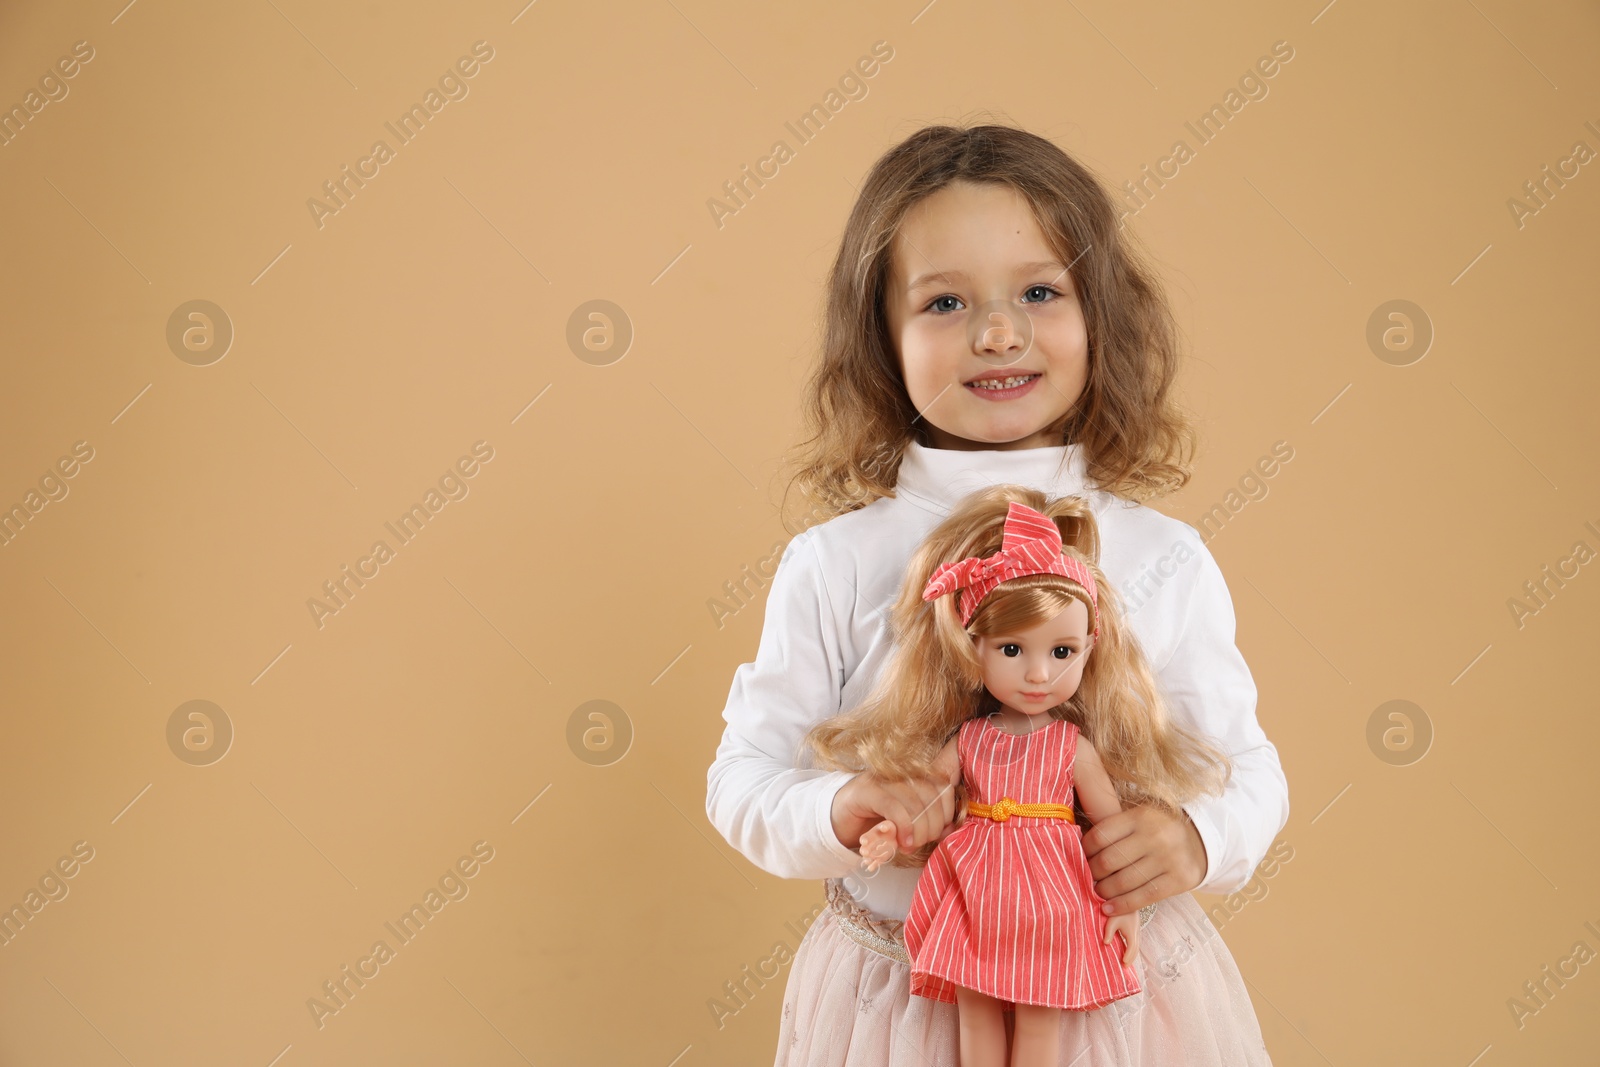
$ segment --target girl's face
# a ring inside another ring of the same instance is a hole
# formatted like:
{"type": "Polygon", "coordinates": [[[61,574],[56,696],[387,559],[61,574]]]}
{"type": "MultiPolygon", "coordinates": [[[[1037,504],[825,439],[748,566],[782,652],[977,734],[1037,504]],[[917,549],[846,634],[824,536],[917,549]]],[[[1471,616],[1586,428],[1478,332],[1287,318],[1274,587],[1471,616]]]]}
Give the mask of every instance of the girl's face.
{"type": "Polygon", "coordinates": [[[1077,690],[1092,643],[1089,633],[1088,610],[1083,601],[1075,600],[1054,618],[1025,631],[1009,634],[973,637],[986,688],[1003,706],[1025,716],[1039,715],[1068,700],[1077,690]]]}
{"type": "Polygon", "coordinates": [[[1025,198],[1008,185],[955,182],[920,201],[907,213],[894,241],[884,309],[910,400],[920,413],[931,447],[951,449],[1018,449],[1061,444],[1061,426],[1083,391],[1088,373],[1088,334],[1072,276],[1047,243],[1025,198]],[[978,381],[1012,386],[988,389],[978,381]]]}

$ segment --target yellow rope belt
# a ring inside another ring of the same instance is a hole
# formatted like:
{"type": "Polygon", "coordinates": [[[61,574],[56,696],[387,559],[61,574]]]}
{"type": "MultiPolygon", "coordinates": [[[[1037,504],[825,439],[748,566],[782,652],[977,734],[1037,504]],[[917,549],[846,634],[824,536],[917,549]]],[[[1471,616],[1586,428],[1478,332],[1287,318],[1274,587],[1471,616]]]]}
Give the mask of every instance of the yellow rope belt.
{"type": "Polygon", "coordinates": [[[1071,805],[1043,803],[1020,803],[1009,797],[1004,797],[994,804],[985,804],[969,801],[967,807],[968,813],[998,822],[1007,820],[1011,815],[1045,818],[1060,818],[1075,823],[1075,816],[1071,805]]]}

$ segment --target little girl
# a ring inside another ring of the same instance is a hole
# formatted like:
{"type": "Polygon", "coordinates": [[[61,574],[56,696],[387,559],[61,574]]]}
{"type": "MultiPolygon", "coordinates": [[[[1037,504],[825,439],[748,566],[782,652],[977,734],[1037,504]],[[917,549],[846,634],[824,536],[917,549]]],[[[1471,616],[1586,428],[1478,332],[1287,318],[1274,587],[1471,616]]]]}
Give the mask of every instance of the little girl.
{"type": "Polygon", "coordinates": [[[1179,815],[1139,803],[1099,821],[1081,840],[1108,915],[1140,914],[1139,993],[1091,1011],[1059,1012],[1061,1067],[1155,1064],[1231,1067],[1269,1063],[1249,995],[1229,951],[1189,891],[1228,893],[1243,888],[1288,817],[1288,793],[1277,752],[1256,721],[1256,687],[1236,644],[1233,605],[1218,566],[1194,529],[1141,503],[1187,483],[1193,431],[1175,405],[1176,327],[1156,278],[1134,253],[1110,195],[1093,175],[1047,140],[1012,127],[931,127],[915,133],[876,162],[849,217],[828,284],[824,349],[804,405],[810,425],[795,480],[823,520],[791,538],[770,585],[757,657],[736,670],[724,715],[726,729],[708,774],[707,817],[749,861],[777,877],[825,880],[828,908],[807,930],[792,960],[783,1002],[776,1065],[956,1065],[960,1024],[956,1005],[913,995],[902,929],[921,868],[888,866],[867,877],[858,848],[862,834],[887,819],[901,829],[900,850],[912,855],[952,830],[959,764],[943,752],[929,776],[903,780],[805,765],[801,741],[813,726],[865,700],[893,645],[886,620],[915,548],[967,493],[1003,482],[1087,500],[1102,537],[1099,566],[1128,604],[1128,625],[1153,668],[1174,719],[1226,752],[1234,769],[1224,794],[1185,802],[1179,815]]]}
{"type": "MultiPolygon", "coordinates": [[[[1000,485],[963,500],[915,553],[891,619],[896,651],[862,707],[824,721],[805,737],[823,765],[867,769],[891,781],[925,773],[943,747],[957,746],[961,774],[960,807],[975,815],[937,843],[920,878],[903,930],[913,994],[960,1005],[962,1067],[1008,1063],[1002,1010],[1017,1010],[1010,1067],[1056,1067],[1061,1010],[1090,1010],[1139,992],[1137,915],[1103,915],[1081,843],[1074,797],[1094,824],[1121,810],[1121,798],[1171,810],[1203,792],[1220,793],[1227,774],[1227,758],[1171,721],[1139,646],[1126,632],[1117,598],[1094,562],[1098,539],[1093,513],[1078,497],[1047,503],[1044,492],[1000,485]]],[[[862,835],[860,849],[869,871],[895,855],[896,825],[887,820],[862,835]]]]}

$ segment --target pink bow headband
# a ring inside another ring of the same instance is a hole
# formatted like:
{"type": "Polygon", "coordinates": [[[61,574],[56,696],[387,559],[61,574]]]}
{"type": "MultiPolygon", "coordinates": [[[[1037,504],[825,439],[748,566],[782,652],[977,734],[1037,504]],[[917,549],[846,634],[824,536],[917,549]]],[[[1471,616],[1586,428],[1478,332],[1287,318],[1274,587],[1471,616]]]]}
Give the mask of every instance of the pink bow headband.
{"type": "Polygon", "coordinates": [[[1099,621],[1097,586],[1087,567],[1077,559],[1065,555],[1059,529],[1052,519],[1031,507],[1014,501],[1009,504],[1001,551],[986,558],[972,557],[939,565],[926,585],[922,597],[925,602],[958,590],[965,590],[958,598],[963,627],[967,625],[989,592],[1006,580],[1032,574],[1055,574],[1074,579],[1087,589],[1093,607],[1093,636],[1098,637],[1099,621]]]}

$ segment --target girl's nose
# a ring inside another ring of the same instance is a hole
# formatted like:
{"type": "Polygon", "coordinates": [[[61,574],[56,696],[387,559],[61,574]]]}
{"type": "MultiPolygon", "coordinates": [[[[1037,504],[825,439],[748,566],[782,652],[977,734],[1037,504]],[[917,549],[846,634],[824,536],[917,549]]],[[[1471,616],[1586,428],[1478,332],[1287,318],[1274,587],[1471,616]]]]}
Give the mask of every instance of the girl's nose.
{"type": "Polygon", "coordinates": [[[994,352],[1002,352],[1012,347],[1019,335],[1008,314],[1001,312],[990,312],[986,316],[979,333],[979,347],[994,352]]]}

